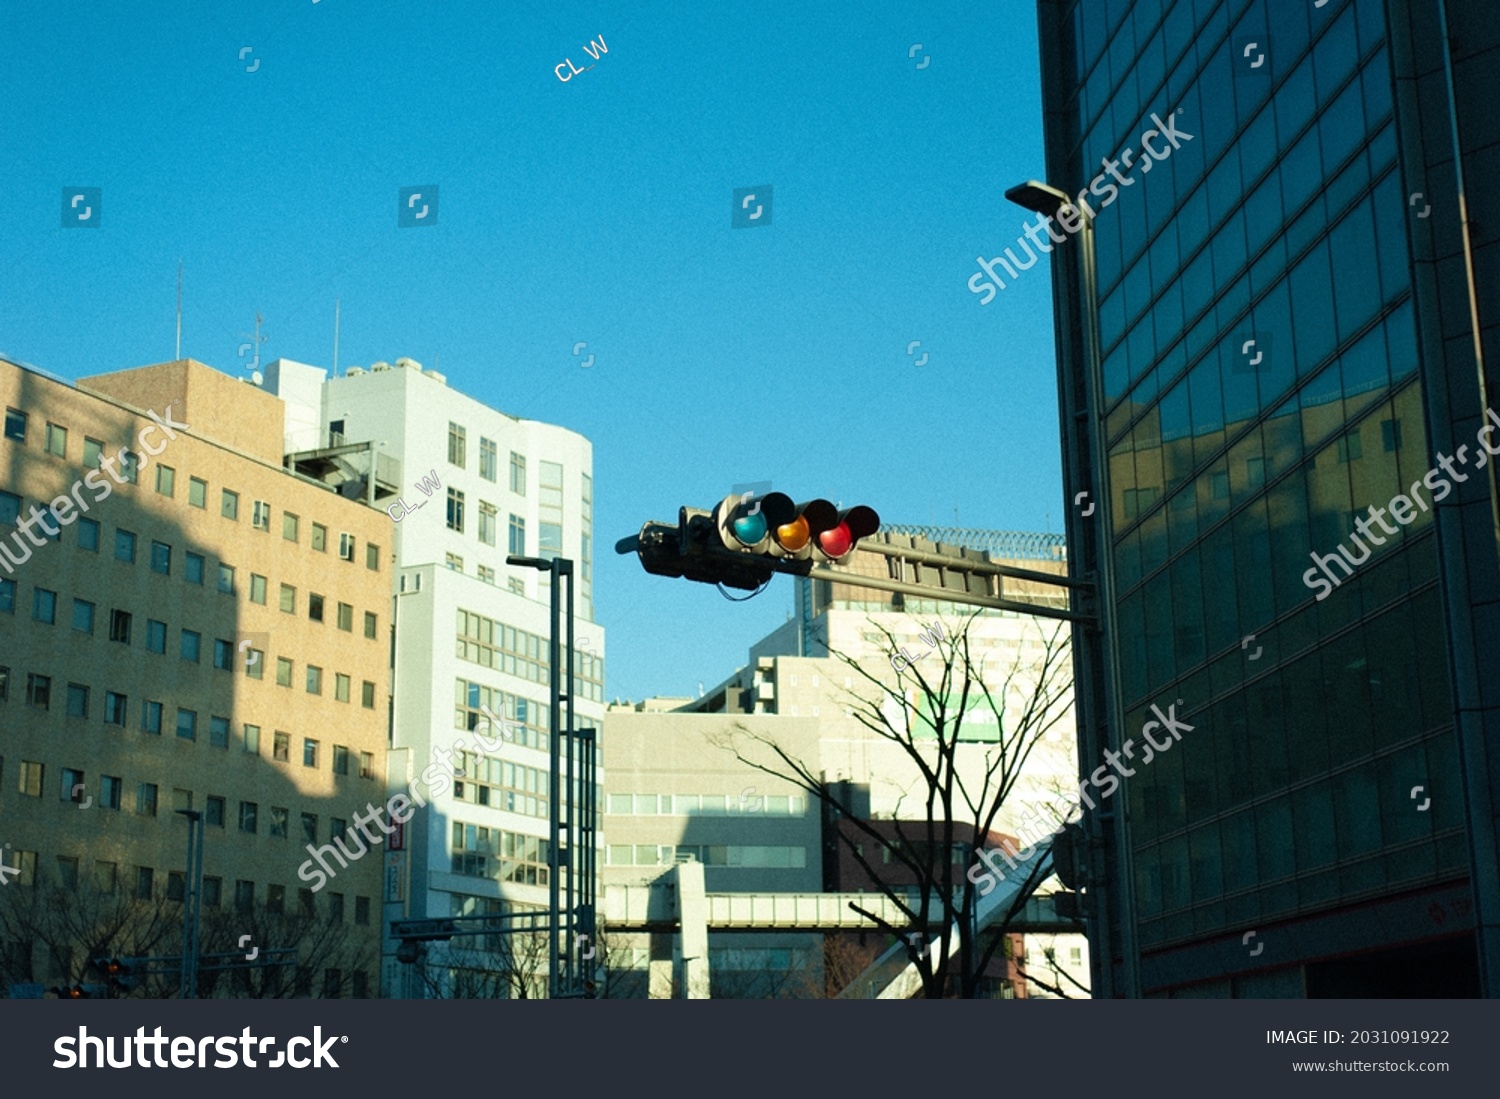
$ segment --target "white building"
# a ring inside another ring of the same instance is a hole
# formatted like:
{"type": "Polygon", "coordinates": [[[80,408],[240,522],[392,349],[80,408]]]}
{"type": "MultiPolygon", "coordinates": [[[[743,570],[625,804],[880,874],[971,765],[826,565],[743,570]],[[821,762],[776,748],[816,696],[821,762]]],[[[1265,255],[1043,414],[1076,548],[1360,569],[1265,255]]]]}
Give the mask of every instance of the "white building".
{"type": "MultiPolygon", "coordinates": [[[[574,560],[578,728],[602,725],[604,633],[593,624],[592,450],[588,439],[561,427],[507,416],[451,388],[443,376],[406,358],[329,379],[321,369],[281,359],[267,366],[266,387],[289,403],[287,450],[294,455],[317,451],[333,462],[370,462],[400,489],[390,504],[395,558],[392,764],[388,778],[392,792],[412,787],[431,804],[416,814],[387,852],[385,919],[443,917],[545,907],[548,902],[549,675],[550,579],[547,573],[505,566],[506,554],[574,560]],[[473,729],[495,740],[481,709],[505,718],[507,739],[497,751],[479,751],[473,729]]],[[[506,989],[464,979],[463,955],[482,944],[472,939],[429,945],[424,967],[403,966],[386,939],[382,994],[389,996],[452,994],[507,995],[506,989]]],[[[530,988],[545,987],[545,961],[535,957],[520,979],[530,988]]],[[[495,969],[492,958],[476,968],[495,969]]]]}

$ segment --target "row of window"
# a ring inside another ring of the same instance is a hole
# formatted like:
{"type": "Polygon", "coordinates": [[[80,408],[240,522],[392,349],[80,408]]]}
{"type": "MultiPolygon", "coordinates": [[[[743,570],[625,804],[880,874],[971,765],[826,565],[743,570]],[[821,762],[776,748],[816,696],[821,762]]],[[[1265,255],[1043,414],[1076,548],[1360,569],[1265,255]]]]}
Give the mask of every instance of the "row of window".
{"type": "Polygon", "coordinates": [[[607,848],[607,865],[644,867],[667,866],[693,861],[712,867],[762,868],[806,868],[806,850],[805,846],[729,845],[680,845],[612,845],[607,848]]]}
{"type": "MultiPolygon", "coordinates": [[[[135,865],[133,879],[123,875],[119,863],[103,860],[93,860],[91,883],[95,890],[110,895],[126,890],[138,900],[154,899],[159,878],[154,868],[135,865]]],[[[34,886],[38,879],[38,853],[31,851],[11,851],[8,856],[18,873],[9,881],[22,886],[34,886]]],[[[78,856],[60,855],[56,857],[56,883],[64,889],[77,890],[82,883],[82,861],[78,856]]],[[[237,911],[250,912],[256,903],[255,882],[241,879],[234,882],[233,903],[237,911]]],[[[202,905],[208,908],[219,908],[223,902],[224,878],[205,875],[203,880],[202,905]]],[[[326,919],[332,923],[345,923],[345,895],[337,892],[327,893],[326,919]]],[[[185,892],[185,879],[182,871],[169,871],[166,876],[166,896],[169,901],[182,902],[185,892]]],[[[264,901],[269,912],[285,911],[286,886],[267,884],[264,901]]],[[[353,913],[354,925],[370,926],[371,898],[356,895],[353,913]]],[[[315,895],[311,889],[298,889],[298,910],[305,915],[317,915],[315,895]]]]}
{"type": "MultiPolygon", "coordinates": [[[[448,461],[460,469],[467,468],[467,432],[464,426],[450,421],[448,433],[448,461]]],[[[498,444],[494,441],[481,436],[479,448],[479,473],[482,479],[498,484],[498,444]]],[[[526,493],[526,458],[515,452],[510,452],[509,486],[512,492],[523,497],[526,493]]]]}
{"type": "MultiPolygon", "coordinates": [[[[548,660],[548,640],[543,637],[460,608],[457,612],[456,657],[498,671],[524,678],[543,686],[550,684],[550,666],[548,660]]],[[[603,701],[603,657],[575,647],[575,694],[594,701],[603,701]]]]}
{"type": "Polygon", "coordinates": [[[455,821],[452,825],[451,842],[452,872],[456,874],[497,879],[502,882],[546,886],[549,881],[549,841],[543,838],[455,821]]]}
{"type": "MultiPolygon", "coordinates": [[[[124,528],[116,528],[113,553],[116,560],[131,565],[137,563],[139,535],[124,528]]],[[[152,540],[149,547],[149,565],[152,572],[172,576],[175,548],[169,543],[152,540]]],[[[80,517],[76,521],[78,549],[91,552],[99,552],[101,527],[98,522],[80,517]]],[[[186,551],[183,560],[183,575],[186,582],[202,586],[206,583],[207,561],[204,555],[186,551]]],[[[16,523],[24,505],[22,497],[0,490],[0,525],[16,523]]],[[[236,594],[236,568],[221,561],[216,564],[215,585],[218,592],[232,596],[236,594]]],[[[249,600],[253,603],[266,606],[268,597],[268,578],[253,572],[250,576],[249,600]]],[[[323,594],[309,592],[307,599],[307,613],[310,621],[325,622],[327,600],[323,594]]],[[[298,593],[294,586],[282,583],[279,592],[279,607],[285,613],[298,614],[298,593]]],[[[355,608],[350,604],[337,601],[335,621],[339,629],[353,633],[355,608]]],[[[366,611],[363,617],[364,637],[371,639],[378,638],[378,614],[366,611]]],[[[7,580],[10,608],[14,605],[14,581],[7,580]]],[[[6,592],[0,590],[0,609],[5,609],[6,592]]],[[[60,539],[60,533],[48,537],[60,539]]]]}
{"type": "MultiPolygon", "coordinates": [[[[124,728],[128,724],[129,697],[121,692],[105,691],[102,719],[105,724],[124,728]]],[[[50,710],[53,690],[51,677],[27,673],[26,703],[41,710],[50,710]]],[[[91,689],[85,685],[70,682],[67,686],[66,712],[69,717],[89,719],[91,710],[91,689]]],[[[140,729],[147,734],[161,735],[165,706],[161,701],[144,699],[141,706],[140,729]]],[[[198,740],[199,712],[179,706],[176,710],[175,731],[178,738],[193,741],[198,740]]],[[[230,718],[209,714],[207,727],[210,747],[229,748],[230,718]]],[[[331,767],[336,775],[351,775],[353,754],[348,746],[334,744],[331,767]]],[[[260,725],[244,723],[239,744],[244,752],[260,755],[260,725]]],[[[305,768],[319,768],[321,740],[304,737],[302,745],[302,761],[305,768]]],[[[291,733],[274,731],[273,760],[290,763],[291,733]]],[[[375,778],[373,753],[360,751],[358,755],[358,777],[370,779],[375,778]]],[[[0,665],[0,702],[8,701],[10,690],[10,668],[0,665]]],[[[373,684],[369,684],[371,703],[373,708],[373,684]]]]}
{"type": "MultiPolygon", "coordinates": [[[[6,408],[4,434],[7,439],[23,444],[27,442],[29,414],[13,408],[6,408]]],[[[68,455],[68,431],[64,426],[47,422],[44,449],[49,453],[65,459],[68,455]]],[[[175,498],[175,468],[156,463],[155,492],[166,497],[175,498]]],[[[253,500],[250,518],[253,529],[270,532],[272,520],[272,507],[269,501],[253,500]]],[[[84,468],[95,469],[100,468],[105,442],[85,436],[82,455],[84,468]]],[[[205,480],[190,476],[188,487],[188,502],[190,506],[206,510],[209,486],[205,480]]],[[[221,491],[220,512],[222,517],[238,522],[240,510],[240,494],[224,487],[221,491]]],[[[300,515],[282,511],[282,537],[295,543],[300,541],[300,515]]],[[[353,562],[356,556],[357,540],[353,533],[343,532],[339,534],[338,555],[340,559],[353,562]]],[[[325,525],[314,522],[310,524],[310,546],[315,551],[326,552],[329,532],[325,525]]],[[[129,484],[138,482],[139,458],[127,450],[121,463],[122,475],[129,484]]],[[[377,544],[367,542],[365,558],[368,569],[380,571],[380,550],[377,544]]]]}
{"type": "Polygon", "coordinates": [[[802,795],[782,795],[764,796],[756,795],[752,786],[739,795],[636,795],[612,793],[608,795],[607,814],[621,816],[692,816],[715,817],[749,815],[784,817],[802,817],[807,812],[807,798],[802,795]]]}

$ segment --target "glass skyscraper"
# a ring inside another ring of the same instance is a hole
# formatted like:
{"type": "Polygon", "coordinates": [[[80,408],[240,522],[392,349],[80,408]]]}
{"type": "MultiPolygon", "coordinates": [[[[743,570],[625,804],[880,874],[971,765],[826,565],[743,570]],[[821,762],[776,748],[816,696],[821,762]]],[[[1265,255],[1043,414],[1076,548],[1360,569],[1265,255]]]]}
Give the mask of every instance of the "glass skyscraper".
{"type": "Polygon", "coordinates": [[[1040,0],[1048,183],[1091,205],[1095,262],[1090,270],[1086,229],[1053,253],[1066,493],[1091,492],[1096,511],[1070,515],[1070,558],[1099,581],[1102,632],[1079,635],[1080,747],[1084,773],[1134,740],[1123,796],[1089,814],[1096,995],[1247,997],[1500,995],[1495,807],[1500,801],[1500,687],[1493,670],[1500,640],[1494,468],[1487,450],[1484,337],[1496,351],[1500,25],[1488,0],[1040,0]],[[1174,707],[1182,748],[1142,762],[1142,732],[1174,707]]]}

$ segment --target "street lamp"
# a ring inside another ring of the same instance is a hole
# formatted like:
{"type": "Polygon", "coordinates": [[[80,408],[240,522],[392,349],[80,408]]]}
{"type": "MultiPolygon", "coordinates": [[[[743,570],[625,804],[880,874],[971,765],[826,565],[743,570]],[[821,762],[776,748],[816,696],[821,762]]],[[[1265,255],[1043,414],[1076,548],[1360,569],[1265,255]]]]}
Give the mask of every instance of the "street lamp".
{"type": "MultiPolygon", "coordinates": [[[[1069,554],[1070,567],[1097,574],[1099,596],[1115,594],[1114,567],[1109,538],[1110,515],[1103,411],[1105,407],[1093,210],[1061,189],[1033,179],[1006,190],[1007,199],[1026,209],[1052,219],[1066,208],[1078,222],[1082,349],[1084,368],[1081,387],[1070,373],[1060,371],[1061,432],[1064,445],[1064,477],[1070,499],[1076,501],[1087,483],[1094,522],[1088,522],[1076,506],[1067,509],[1070,543],[1083,549],[1080,555],[1069,554]]],[[[1075,628],[1075,642],[1089,657],[1090,671],[1077,686],[1088,732],[1084,746],[1093,746],[1100,700],[1103,704],[1105,741],[1122,739],[1123,717],[1117,655],[1119,651],[1113,611],[1101,597],[1097,611],[1097,629],[1075,628]]],[[[1116,888],[1124,969],[1123,994],[1131,999],[1140,996],[1139,957],[1135,917],[1133,861],[1123,823],[1124,797],[1097,814],[1089,813],[1091,844],[1103,850],[1103,820],[1113,817],[1117,865],[1116,888]]],[[[1113,990],[1112,950],[1104,950],[1098,967],[1096,984],[1106,996],[1113,990]]],[[[1107,901],[1099,904],[1095,924],[1107,930],[1110,923],[1107,901]]],[[[1055,292],[1058,308],[1073,312],[1069,294],[1055,292]]],[[[1093,883],[1097,898],[1103,878],[1096,875],[1093,883]]],[[[1069,326],[1058,325],[1059,346],[1069,326]]]]}
{"type": "MultiPolygon", "coordinates": [[[[549,998],[557,998],[561,990],[559,976],[559,924],[561,920],[559,869],[560,862],[561,776],[561,737],[565,735],[568,743],[568,773],[571,788],[573,775],[574,705],[573,696],[575,643],[573,561],[562,557],[544,558],[508,555],[505,564],[549,573],[551,578],[549,652],[550,678],[549,756],[550,762],[549,791],[549,900],[551,915],[549,923],[549,998]],[[560,651],[561,579],[567,577],[566,612],[566,660],[560,651]],[[564,728],[561,710],[565,684],[568,702],[566,724],[564,728]]],[[[571,844],[574,816],[570,808],[568,826],[570,839],[567,910],[569,914],[565,960],[571,974],[574,957],[574,874],[570,871],[574,854],[571,844]]]]}
{"type": "Polygon", "coordinates": [[[185,817],[188,822],[188,844],[183,918],[184,922],[182,960],[180,971],[180,999],[196,998],[199,952],[199,928],[201,912],[201,892],[203,876],[203,820],[201,812],[189,809],[177,809],[176,813],[185,817]]]}

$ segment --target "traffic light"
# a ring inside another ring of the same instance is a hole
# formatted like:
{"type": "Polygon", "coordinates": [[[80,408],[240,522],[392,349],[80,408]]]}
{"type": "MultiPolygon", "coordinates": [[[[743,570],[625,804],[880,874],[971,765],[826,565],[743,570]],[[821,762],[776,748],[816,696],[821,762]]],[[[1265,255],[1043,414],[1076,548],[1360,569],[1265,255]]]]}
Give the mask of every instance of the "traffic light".
{"type": "Polygon", "coordinates": [[[762,496],[726,497],[714,511],[714,524],[722,545],[732,551],[744,554],[764,554],[773,558],[824,563],[844,563],[852,554],[859,539],[874,533],[879,529],[879,517],[872,508],[862,506],[841,510],[827,500],[818,499],[796,504],[784,493],[772,492],[762,496]]]}
{"type": "Polygon", "coordinates": [[[107,998],[107,991],[104,986],[89,984],[76,984],[69,986],[54,986],[49,990],[60,999],[82,999],[107,998]]]}
{"type": "Polygon", "coordinates": [[[725,496],[711,511],[685,506],[680,509],[676,527],[657,521],[646,522],[639,534],[616,543],[617,553],[637,553],[647,573],[716,584],[748,591],[760,589],[777,571],[807,576],[815,566],[848,561],[860,539],[879,530],[879,517],[873,509],[863,505],[841,510],[823,498],[798,504],[782,492],[725,496]]]}
{"type": "Polygon", "coordinates": [[[144,975],[144,967],[145,959],[133,957],[118,957],[98,956],[90,959],[91,966],[106,979],[109,989],[130,993],[138,988],[144,975]]]}

